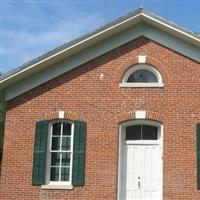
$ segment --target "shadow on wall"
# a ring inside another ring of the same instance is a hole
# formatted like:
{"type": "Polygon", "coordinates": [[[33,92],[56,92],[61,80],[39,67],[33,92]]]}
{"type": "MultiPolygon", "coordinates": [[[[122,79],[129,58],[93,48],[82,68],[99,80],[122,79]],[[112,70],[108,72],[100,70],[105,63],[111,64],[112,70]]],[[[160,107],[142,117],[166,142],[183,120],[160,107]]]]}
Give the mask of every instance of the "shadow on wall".
{"type": "Polygon", "coordinates": [[[127,43],[118,48],[111,51],[85,63],[72,70],[57,77],[41,85],[26,92],[15,98],[11,99],[7,109],[9,110],[32,99],[53,89],[65,83],[69,82],[74,79],[75,79],[80,76],[87,73],[92,70],[101,66],[124,55],[128,53],[133,50],[146,45],[146,44],[150,42],[151,41],[147,38],[143,37],[139,37],[131,42],[132,43],[127,43]],[[137,40],[137,43],[134,42],[137,40]],[[104,57],[104,59],[101,58],[104,57]]]}

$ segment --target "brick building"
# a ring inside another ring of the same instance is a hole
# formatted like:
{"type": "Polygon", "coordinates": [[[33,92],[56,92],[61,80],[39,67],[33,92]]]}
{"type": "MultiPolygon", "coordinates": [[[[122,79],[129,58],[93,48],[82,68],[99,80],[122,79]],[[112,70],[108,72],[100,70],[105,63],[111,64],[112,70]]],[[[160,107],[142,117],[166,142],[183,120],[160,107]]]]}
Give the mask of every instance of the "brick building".
{"type": "Polygon", "coordinates": [[[200,81],[200,36],[186,29],[142,9],[139,9],[106,25],[95,31],[51,51],[2,76],[0,80],[0,86],[3,96],[3,101],[6,107],[3,154],[0,186],[0,199],[5,200],[133,200],[155,199],[174,200],[200,199],[200,134],[200,81]]]}

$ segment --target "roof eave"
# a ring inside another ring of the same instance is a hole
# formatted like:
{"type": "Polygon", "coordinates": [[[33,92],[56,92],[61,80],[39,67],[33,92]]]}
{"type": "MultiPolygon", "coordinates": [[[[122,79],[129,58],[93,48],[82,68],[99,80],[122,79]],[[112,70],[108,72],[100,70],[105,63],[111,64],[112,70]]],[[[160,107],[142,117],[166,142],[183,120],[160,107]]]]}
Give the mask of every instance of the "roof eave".
{"type": "MultiPolygon", "coordinates": [[[[161,29],[162,30],[172,34],[173,35],[182,39],[198,47],[200,47],[200,37],[196,37],[192,35],[185,31],[180,29],[180,28],[185,29],[181,27],[177,28],[176,28],[169,24],[171,23],[173,24],[172,22],[166,23],[151,16],[144,13],[141,13],[141,15],[144,16],[143,21],[147,23],[161,29]]],[[[164,21],[166,21],[165,19],[164,21]]]]}
{"type": "Polygon", "coordinates": [[[159,17],[155,17],[154,15],[147,12],[142,12],[142,11],[134,15],[123,20],[92,35],[91,36],[77,42],[66,48],[46,57],[42,59],[39,59],[32,63],[28,63],[27,66],[18,71],[14,72],[14,73],[7,76],[5,75],[0,81],[0,89],[2,90],[10,85],[35,73],[45,68],[50,65],[55,63],[63,59],[73,55],[80,51],[84,50],[86,48],[104,40],[110,36],[116,34],[125,29],[137,24],[142,21],[156,27],[188,42],[200,48],[200,37],[196,37],[193,35],[187,32],[182,28],[178,26],[177,27],[170,25],[174,23],[169,22],[168,24],[166,20],[160,20],[159,17]]]}
{"type": "Polygon", "coordinates": [[[114,33],[115,34],[116,34],[125,29],[131,26],[140,22],[142,18],[141,14],[139,14],[135,16],[115,25],[104,30],[73,45],[48,57],[41,60],[9,76],[4,78],[5,79],[0,80],[0,88],[2,89],[6,87],[14,82],[18,79],[26,77],[31,74],[39,71],[43,69],[51,64],[55,63],[76,53],[90,46],[102,41],[103,40],[107,38],[114,33]]]}

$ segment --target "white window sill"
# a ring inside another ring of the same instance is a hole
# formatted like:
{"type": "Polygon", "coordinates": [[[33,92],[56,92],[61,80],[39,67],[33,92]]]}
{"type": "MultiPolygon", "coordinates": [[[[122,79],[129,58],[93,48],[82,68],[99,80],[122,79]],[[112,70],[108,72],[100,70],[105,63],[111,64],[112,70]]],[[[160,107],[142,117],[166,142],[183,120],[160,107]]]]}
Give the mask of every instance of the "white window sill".
{"type": "Polygon", "coordinates": [[[54,190],[72,190],[73,188],[73,186],[71,185],[42,185],[41,188],[42,189],[52,190],[50,189],[54,190]]]}
{"type": "Polygon", "coordinates": [[[164,87],[164,84],[162,83],[121,83],[120,82],[119,87],[133,87],[137,88],[144,87],[144,88],[147,87],[147,88],[152,87],[158,87],[159,88],[164,87]]]}

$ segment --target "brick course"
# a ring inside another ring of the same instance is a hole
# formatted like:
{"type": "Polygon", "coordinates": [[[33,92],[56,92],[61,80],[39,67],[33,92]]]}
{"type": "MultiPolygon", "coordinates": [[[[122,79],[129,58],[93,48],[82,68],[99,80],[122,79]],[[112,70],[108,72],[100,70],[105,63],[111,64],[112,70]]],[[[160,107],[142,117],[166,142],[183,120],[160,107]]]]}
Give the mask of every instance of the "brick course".
{"type": "Polygon", "coordinates": [[[164,126],[164,175],[163,190],[164,200],[174,200],[178,199],[185,200],[192,199],[196,200],[200,199],[200,193],[197,189],[196,178],[196,123],[200,121],[200,64],[158,44],[146,38],[141,37],[91,61],[67,73],[9,101],[8,104],[6,117],[4,150],[1,180],[0,199],[5,200],[99,200],[117,200],[118,142],[119,137],[118,128],[120,123],[135,118],[132,114],[134,110],[146,110],[148,119],[162,122],[164,126]],[[35,125],[37,121],[44,119],[57,119],[59,110],[65,110],[65,119],[80,119],[87,122],[86,175],[86,182],[84,187],[76,187],[72,190],[42,190],[40,186],[32,186],[32,166],[35,125]],[[137,63],[137,55],[147,55],[147,63],[152,64],[161,73],[165,88],[120,88],[119,84],[125,71],[132,65],[137,63]],[[104,77],[100,79],[102,72],[104,77]]]}

